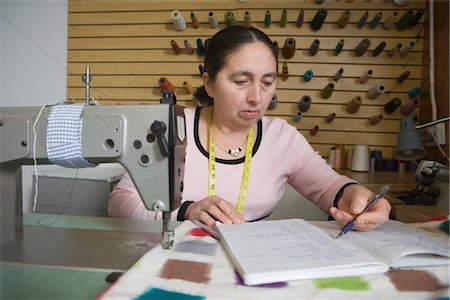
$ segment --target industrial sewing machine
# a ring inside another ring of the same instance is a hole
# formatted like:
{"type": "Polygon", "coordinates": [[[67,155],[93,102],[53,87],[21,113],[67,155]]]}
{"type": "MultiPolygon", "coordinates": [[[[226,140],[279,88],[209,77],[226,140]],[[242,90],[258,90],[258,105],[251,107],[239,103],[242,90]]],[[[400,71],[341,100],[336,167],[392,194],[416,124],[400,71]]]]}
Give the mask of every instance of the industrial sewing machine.
{"type": "MultiPolygon", "coordinates": [[[[118,162],[124,166],[130,175],[147,209],[163,213],[162,248],[170,248],[172,244],[172,233],[168,225],[171,218],[171,212],[180,205],[183,186],[185,149],[186,145],[184,113],[182,107],[169,104],[159,104],[155,105],[123,106],[98,106],[86,105],[83,111],[82,152],[85,159],[94,163],[118,162]]],[[[1,184],[0,197],[1,241],[3,245],[23,235],[21,187],[19,166],[34,164],[34,156],[39,163],[48,163],[46,148],[46,130],[51,107],[44,108],[35,128],[36,137],[33,132],[33,126],[40,110],[40,107],[24,107],[20,108],[0,108],[0,180],[1,184]]]]}

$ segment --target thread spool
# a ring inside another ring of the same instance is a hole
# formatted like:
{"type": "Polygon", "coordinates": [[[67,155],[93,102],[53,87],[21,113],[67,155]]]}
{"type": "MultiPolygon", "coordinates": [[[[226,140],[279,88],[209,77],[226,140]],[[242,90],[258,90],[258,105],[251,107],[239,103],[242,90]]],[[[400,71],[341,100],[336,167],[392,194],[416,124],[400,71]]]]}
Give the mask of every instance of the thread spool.
{"type": "Polygon", "coordinates": [[[234,13],[231,11],[226,11],[224,15],[225,22],[225,26],[228,27],[232,26],[236,24],[234,13]]]}
{"type": "Polygon", "coordinates": [[[178,55],[181,51],[181,49],[175,40],[171,40],[171,42],[170,42],[173,49],[175,53],[176,54],[178,55]]]}
{"type": "Polygon", "coordinates": [[[166,77],[160,77],[158,81],[158,83],[162,92],[164,90],[170,90],[174,95],[175,93],[175,88],[166,77]]]}
{"type": "Polygon", "coordinates": [[[399,14],[395,11],[385,20],[383,25],[384,29],[390,29],[395,22],[396,19],[398,15],[399,14]]]}
{"type": "Polygon", "coordinates": [[[375,125],[382,121],[383,120],[383,116],[380,114],[376,114],[378,115],[375,115],[369,118],[369,121],[370,125],[375,125]]]}
{"type": "Polygon", "coordinates": [[[356,113],[359,109],[362,103],[362,98],[359,96],[355,96],[351,101],[347,103],[346,108],[347,112],[351,114],[352,114],[356,113]]]}
{"type": "Polygon", "coordinates": [[[193,53],[193,49],[191,45],[188,40],[184,40],[184,47],[187,54],[191,54],[193,53]]]}
{"type": "Polygon", "coordinates": [[[331,147],[329,155],[328,163],[333,169],[335,166],[335,147],[331,147]]]}
{"type": "Polygon", "coordinates": [[[344,71],[345,70],[341,67],[335,74],[333,77],[334,80],[337,81],[340,79],[344,71]]]}
{"type": "Polygon", "coordinates": [[[301,99],[298,105],[298,107],[299,111],[303,112],[303,113],[308,111],[310,109],[311,101],[311,97],[307,95],[304,95],[301,99]]]}
{"type": "Polygon", "coordinates": [[[218,26],[218,21],[216,17],[214,12],[213,11],[209,11],[207,17],[208,15],[208,19],[209,25],[211,28],[217,28],[218,26]]]}
{"type": "Polygon", "coordinates": [[[321,90],[321,94],[322,98],[326,99],[330,98],[334,90],[335,85],[333,83],[329,83],[321,90]]]}
{"type": "Polygon", "coordinates": [[[282,54],[284,58],[288,59],[293,57],[295,53],[296,42],[295,39],[291,38],[287,38],[284,44],[283,51],[282,49],[282,54]]]}
{"type": "Polygon", "coordinates": [[[382,84],[375,86],[369,89],[368,92],[368,96],[370,99],[374,99],[381,95],[381,94],[385,92],[385,88],[384,85],[380,85],[382,84]]]}
{"type": "Polygon", "coordinates": [[[274,39],[273,43],[276,53],[280,52],[279,51],[279,46],[277,41],[275,40],[274,39]]]}
{"type": "Polygon", "coordinates": [[[310,131],[310,135],[312,136],[315,136],[317,133],[319,129],[319,126],[318,125],[314,126],[310,131]]]}
{"type": "Polygon", "coordinates": [[[280,19],[280,27],[285,27],[287,24],[287,13],[286,9],[283,9],[280,19]]]}
{"type": "Polygon", "coordinates": [[[309,70],[305,72],[303,76],[304,80],[306,81],[310,81],[313,77],[314,74],[312,70],[309,70]]]}
{"type": "Polygon", "coordinates": [[[338,165],[341,169],[345,169],[346,168],[345,149],[345,145],[343,144],[337,144],[335,148],[336,148],[336,154],[335,159],[336,167],[338,167],[338,165]]]}
{"type": "Polygon", "coordinates": [[[346,155],[346,165],[345,165],[348,170],[349,168],[350,170],[352,161],[353,153],[353,149],[351,148],[347,150],[346,155]]]}
{"type": "Polygon", "coordinates": [[[247,27],[251,27],[252,25],[251,19],[251,15],[250,11],[245,11],[244,14],[244,25],[247,27]]]}
{"type": "Polygon", "coordinates": [[[315,15],[311,22],[311,27],[312,29],[317,31],[318,30],[321,28],[324,22],[327,15],[327,10],[322,8],[318,10],[315,15]]]}
{"type": "Polygon", "coordinates": [[[383,14],[381,13],[383,12],[379,12],[371,21],[369,24],[369,28],[371,29],[375,29],[378,25],[381,19],[383,14]]]}
{"type": "Polygon", "coordinates": [[[200,76],[202,76],[204,72],[204,68],[202,64],[199,64],[198,68],[199,70],[200,76]]]}
{"type": "Polygon", "coordinates": [[[398,83],[402,83],[404,81],[409,77],[410,73],[410,72],[411,71],[407,70],[398,77],[397,80],[398,83]]]}
{"type": "Polygon", "coordinates": [[[277,95],[274,95],[271,100],[268,107],[268,110],[272,110],[275,109],[278,103],[278,100],[277,95]]]}
{"type": "Polygon", "coordinates": [[[409,27],[412,28],[419,23],[419,22],[421,18],[424,14],[424,10],[420,9],[421,10],[418,10],[412,18],[409,23],[409,27]]]}
{"type": "Polygon", "coordinates": [[[414,17],[414,12],[411,10],[409,10],[405,12],[396,24],[396,28],[398,31],[402,31],[406,29],[406,28],[414,17]]]}
{"type": "Polygon", "coordinates": [[[183,17],[181,12],[179,10],[175,10],[171,12],[171,19],[177,31],[183,31],[186,27],[186,23],[183,17]]]}
{"type": "Polygon", "coordinates": [[[368,11],[366,11],[360,18],[357,23],[357,27],[360,29],[364,26],[368,17],[368,11]]]}
{"type": "Polygon", "coordinates": [[[266,27],[270,27],[272,21],[271,20],[271,13],[268,9],[265,14],[264,23],[264,24],[266,27]]]}
{"type": "Polygon", "coordinates": [[[320,44],[320,40],[316,39],[312,42],[312,43],[309,50],[309,54],[312,56],[314,56],[318,51],[320,44]]]}
{"type": "Polygon", "coordinates": [[[192,10],[190,16],[191,17],[191,21],[193,28],[197,28],[196,29],[200,27],[200,23],[196,15],[192,10]]]}
{"type": "Polygon", "coordinates": [[[330,123],[336,118],[336,114],[335,113],[331,113],[325,117],[325,121],[328,123],[330,123]]]}
{"type": "Polygon", "coordinates": [[[341,39],[337,44],[334,50],[335,54],[337,55],[341,53],[344,45],[344,39],[341,39]]]}
{"type": "Polygon", "coordinates": [[[371,157],[370,164],[370,170],[373,171],[382,171],[384,170],[383,163],[384,165],[383,159],[379,159],[371,157]]]}
{"type": "Polygon", "coordinates": [[[284,81],[288,79],[289,75],[288,70],[288,66],[286,62],[287,61],[283,62],[282,69],[282,77],[281,77],[284,81]]]}
{"type": "Polygon", "coordinates": [[[385,112],[390,113],[394,112],[401,104],[401,100],[398,98],[393,98],[384,105],[384,108],[385,112]]]}
{"type": "Polygon", "coordinates": [[[401,49],[402,45],[400,42],[399,44],[398,44],[392,48],[390,50],[388,53],[388,54],[391,58],[393,56],[401,49]]]}
{"type": "Polygon", "coordinates": [[[399,51],[400,56],[404,57],[405,56],[408,54],[411,49],[415,46],[415,42],[413,41],[409,41],[407,45],[401,49],[399,51]]]}
{"type": "Polygon", "coordinates": [[[379,150],[372,150],[371,153],[371,158],[377,159],[381,159],[382,157],[382,152],[379,150]]]}
{"type": "Polygon", "coordinates": [[[197,37],[196,42],[197,47],[196,52],[198,56],[204,56],[205,54],[205,48],[201,39],[197,37]]]}
{"type": "Polygon", "coordinates": [[[191,84],[187,81],[184,81],[183,84],[183,86],[189,94],[192,94],[193,92],[193,88],[191,84]]]}
{"type": "Polygon", "coordinates": [[[352,153],[351,170],[357,171],[361,171],[366,172],[370,170],[370,151],[368,145],[354,145],[352,153]]]}
{"type": "Polygon", "coordinates": [[[303,25],[304,21],[304,11],[302,8],[299,12],[299,14],[297,18],[297,22],[296,23],[298,28],[299,28],[303,25]]]}
{"type": "Polygon", "coordinates": [[[297,112],[293,115],[293,118],[294,122],[299,122],[302,117],[303,113],[299,111],[297,112]]]}
{"type": "Polygon", "coordinates": [[[361,84],[363,84],[367,82],[371,77],[373,74],[373,70],[370,69],[365,72],[365,73],[360,76],[359,80],[361,84]]]}
{"type": "Polygon", "coordinates": [[[397,172],[398,170],[398,161],[395,159],[384,159],[384,171],[389,172],[397,172]]]}
{"type": "Polygon", "coordinates": [[[406,115],[412,114],[410,113],[418,106],[419,102],[417,99],[412,99],[406,104],[401,106],[400,110],[401,114],[406,115]]]}
{"type": "Polygon", "coordinates": [[[337,26],[341,28],[344,28],[347,24],[350,18],[351,14],[350,10],[346,10],[344,11],[343,11],[340,17],[337,22],[337,26]]]}
{"type": "Polygon", "coordinates": [[[408,92],[408,95],[413,98],[420,96],[422,92],[422,89],[419,87],[413,87],[415,88],[411,88],[408,92]]]}
{"type": "Polygon", "coordinates": [[[386,44],[385,40],[384,42],[383,40],[372,52],[374,57],[378,56],[383,50],[385,48],[386,44]]]}
{"type": "Polygon", "coordinates": [[[370,45],[370,40],[366,38],[363,38],[355,49],[355,53],[357,56],[361,56],[366,52],[370,45]]]}
{"type": "Polygon", "coordinates": [[[380,165],[379,161],[382,161],[381,156],[381,151],[377,150],[374,150],[372,151],[371,152],[370,170],[373,171],[382,171],[382,166],[380,170],[380,165]]]}
{"type": "Polygon", "coordinates": [[[335,160],[334,158],[335,162],[333,163],[335,163],[334,167],[336,171],[340,171],[341,167],[341,153],[340,149],[337,149],[336,147],[335,152],[335,160]]]}

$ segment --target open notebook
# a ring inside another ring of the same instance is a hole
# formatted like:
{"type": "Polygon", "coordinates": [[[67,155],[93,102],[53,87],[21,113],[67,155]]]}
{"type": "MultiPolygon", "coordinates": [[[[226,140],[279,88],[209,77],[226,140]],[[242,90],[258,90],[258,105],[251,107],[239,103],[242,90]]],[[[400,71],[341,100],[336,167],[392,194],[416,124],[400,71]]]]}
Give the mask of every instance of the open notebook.
{"type": "Polygon", "coordinates": [[[340,229],[336,222],[310,222],[300,219],[264,221],[233,225],[217,224],[217,229],[220,235],[220,240],[245,284],[252,285],[293,280],[373,274],[386,272],[389,268],[426,266],[435,265],[450,265],[448,236],[432,234],[416,227],[396,221],[390,221],[371,231],[361,232],[352,231],[337,241],[333,238],[340,229]]]}

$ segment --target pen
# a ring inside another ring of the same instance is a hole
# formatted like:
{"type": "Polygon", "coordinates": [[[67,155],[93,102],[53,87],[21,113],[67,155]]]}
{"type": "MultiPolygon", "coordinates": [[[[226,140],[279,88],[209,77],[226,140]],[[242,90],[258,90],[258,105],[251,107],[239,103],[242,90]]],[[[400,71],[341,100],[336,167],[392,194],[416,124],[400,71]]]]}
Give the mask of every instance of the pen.
{"type": "Polygon", "coordinates": [[[381,198],[383,198],[386,192],[389,190],[390,186],[389,184],[386,184],[375,194],[370,198],[366,206],[362,212],[354,217],[353,219],[348,222],[344,225],[339,233],[335,236],[335,240],[339,239],[342,236],[352,229],[354,225],[355,220],[363,213],[365,212],[381,198]]]}

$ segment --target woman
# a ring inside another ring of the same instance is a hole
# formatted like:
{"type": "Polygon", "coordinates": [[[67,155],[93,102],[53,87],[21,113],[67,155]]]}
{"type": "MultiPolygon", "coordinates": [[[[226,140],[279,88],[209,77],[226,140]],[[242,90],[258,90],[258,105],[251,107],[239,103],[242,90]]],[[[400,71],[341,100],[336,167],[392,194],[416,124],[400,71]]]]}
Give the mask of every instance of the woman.
{"type": "MultiPolygon", "coordinates": [[[[338,174],[316,153],[297,129],[283,120],[264,116],[270,102],[275,93],[277,84],[277,50],[269,38],[258,29],[232,25],[215,34],[209,42],[205,55],[203,79],[204,85],[195,91],[196,100],[206,106],[185,109],[187,140],[183,203],[176,214],[178,220],[196,219],[213,226],[216,220],[225,223],[238,223],[263,219],[271,214],[283,196],[287,184],[289,184],[342,224],[346,222],[362,211],[372,193],[367,189],[346,177],[338,174]]],[[[111,194],[109,200],[109,214],[114,217],[153,218],[155,213],[146,210],[127,173],[111,194]]],[[[367,212],[357,218],[355,229],[366,230],[383,223],[389,218],[390,204],[383,198],[367,212]]]]}

